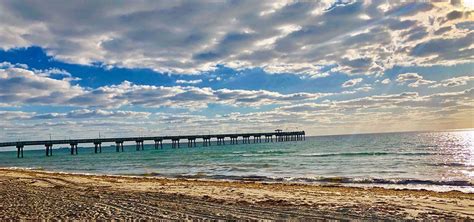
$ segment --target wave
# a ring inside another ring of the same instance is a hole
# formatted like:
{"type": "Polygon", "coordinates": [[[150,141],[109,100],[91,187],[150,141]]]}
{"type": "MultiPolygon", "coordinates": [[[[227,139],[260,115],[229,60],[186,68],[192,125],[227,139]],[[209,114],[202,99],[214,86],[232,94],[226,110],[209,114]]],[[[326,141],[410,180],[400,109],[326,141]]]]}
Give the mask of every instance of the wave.
{"type": "Polygon", "coordinates": [[[252,151],[238,151],[230,152],[233,154],[282,154],[293,153],[292,151],[276,150],[256,150],[252,151]]]}
{"type": "Polygon", "coordinates": [[[471,181],[459,180],[440,181],[432,180],[410,179],[391,179],[369,178],[360,178],[338,177],[324,177],[322,178],[291,178],[287,181],[304,182],[317,182],[336,183],[340,183],[363,184],[384,184],[391,185],[389,184],[398,185],[430,185],[451,186],[461,186],[474,187],[474,183],[470,182],[471,181]]]}
{"type": "Polygon", "coordinates": [[[393,179],[371,178],[361,178],[339,177],[273,177],[254,175],[237,176],[233,175],[209,175],[204,173],[200,173],[191,175],[175,175],[152,173],[147,173],[140,176],[160,176],[177,178],[208,179],[224,180],[243,181],[275,182],[284,182],[307,183],[312,183],[345,184],[368,184],[391,185],[422,185],[427,186],[431,185],[444,186],[467,187],[474,187],[474,183],[470,181],[460,180],[432,180],[410,179],[393,179]]]}
{"type": "Polygon", "coordinates": [[[425,152],[340,152],[336,153],[318,153],[300,154],[297,156],[310,157],[321,157],[340,156],[373,156],[394,155],[415,156],[428,155],[432,155],[435,153],[425,152]]]}
{"type": "Polygon", "coordinates": [[[445,167],[443,166],[454,167],[474,167],[474,164],[472,163],[431,163],[433,164],[429,164],[427,165],[434,166],[441,166],[445,167]]]}

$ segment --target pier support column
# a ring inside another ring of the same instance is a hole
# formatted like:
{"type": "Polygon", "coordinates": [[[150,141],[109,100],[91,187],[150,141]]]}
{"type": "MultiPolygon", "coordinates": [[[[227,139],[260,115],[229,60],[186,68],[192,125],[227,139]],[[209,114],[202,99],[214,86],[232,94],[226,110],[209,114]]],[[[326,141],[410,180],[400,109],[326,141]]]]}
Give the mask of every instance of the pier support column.
{"type": "Polygon", "coordinates": [[[46,150],[46,156],[52,156],[52,144],[45,144],[46,150]]]}
{"type": "Polygon", "coordinates": [[[97,153],[98,153],[98,149],[101,154],[102,149],[101,148],[101,142],[94,142],[94,152],[97,153]]]}
{"type": "Polygon", "coordinates": [[[141,150],[139,149],[144,150],[144,141],[142,140],[137,140],[136,143],[136,151],[140,151],[141,150]]]}
{"type": "Polygon", "coordinates": [[[159,146],[162,150],[163,147],[162,146],[162,139],[157,139],[159,140],[155,140],[155,149],[158,149],[159,146]]]}
{"type": "MultiPolygon", "coordinates": [[[[160,142],[163,140],[155,140],[155,150],[157,150],[160,145],[160,142]]],[[[163,148],[162,146],[161,148],[163,148]]]]}
{"type": "Polygon", "coordinates": [[[231,144],[238,144],[238,137],[231,137],[231,144]]]}
{"type": "Polygon", "coordinates": [[[123,142],[124,141],[116,141],[116,152],[120,152],[121,149],[122,153],[124,151],[123,142]]]}
{"type": "Polygon", "coordinates": [[[180,148],[180,146],[179,139],[172,139],[172,148],[180,148]]]}
{"type": "Polygon", "coordinates": [[[211,146],[211,138],[209,137],[204,137],[203,140],[203,146],[211,146]]]}
{"type": "Polygon", "coordinates": [[[225,145],[225,138],[223,137],[217,137],[217,145],[225,145]]]}
{"type": "Polygon", "coordinates": [[[71,155],[77,155],[78,154],[78,150],[77,145],[76,143],[72,143],[70,144],[71,148],[71,155]]]}
{"type": "Polygon", "coordinates": [[[16,146],[17,150],[17,158],[23,158],[23,150],[24,146],[22,145],[18,145],[16,146]]]}

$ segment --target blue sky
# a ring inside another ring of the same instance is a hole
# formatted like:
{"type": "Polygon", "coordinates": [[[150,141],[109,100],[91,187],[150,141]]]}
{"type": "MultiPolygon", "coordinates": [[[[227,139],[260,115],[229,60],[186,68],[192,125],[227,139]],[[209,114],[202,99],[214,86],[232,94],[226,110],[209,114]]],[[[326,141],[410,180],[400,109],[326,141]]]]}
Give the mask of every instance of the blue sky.
{"type": "Polygon", "coordinates": [[[59,4],[53,1],[2,1],[0,8],[0,141],[43,138],[50,134],[57,138],[78,137],[112,136],[131,135],[164,135],[205,132],[270,131],[278,127],[286,130],[303,129],[313,135],[376,132],[473,128],[474,12],[468,1],[423,2],[419,1],[321,1],[315,2],[281,1],[200,1],[147,1],[110,4],[106,2],[86,1],[59,4]]]}

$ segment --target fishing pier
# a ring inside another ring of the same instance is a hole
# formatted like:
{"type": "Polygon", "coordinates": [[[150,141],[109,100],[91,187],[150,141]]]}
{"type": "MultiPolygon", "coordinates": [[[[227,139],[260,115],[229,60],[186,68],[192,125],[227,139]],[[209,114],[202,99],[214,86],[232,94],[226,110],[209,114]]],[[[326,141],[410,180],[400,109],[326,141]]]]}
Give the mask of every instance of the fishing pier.
{"type": "Polygon", "coordinates": [[[262,136],[265,143],[274,142],[296,141],[305,140],[305,131],[298,131],[284,132],[280,130],[276,130],[275,132],[261,133],[246,133],[224,134],[189,135],[175,136],[137,137],[98,138],[92,139],[80,139],[58,140],[19,141],[13,142],[6,142],[0,143],[0,147],[17,147],[17,158],[23,158],[23,150],[25,146],[44,146],[46,156],[53,156],[53,145],[70,145],[71,155],[78,155],[78,144],[93,144],[95,153],[102,153],[102,143],[115,143],[116,152],[124,152],[124,142],[136,142],[136,151],[144,150],[144,141],[154,141],[154,149],[163,149],[163,141],[171,141],[171,148],[181,148],[180,140],[187,140],[187,147],[196,147],[196,140],[201,140],[204,147],[211,146],[213,141],[215,145],[226,145],[226,139],[228,139],[228,144],[239,144],[239,137],[242,144],[251,144],[251,138],[253,138],[253,143],[262,143],[262,136]]]}

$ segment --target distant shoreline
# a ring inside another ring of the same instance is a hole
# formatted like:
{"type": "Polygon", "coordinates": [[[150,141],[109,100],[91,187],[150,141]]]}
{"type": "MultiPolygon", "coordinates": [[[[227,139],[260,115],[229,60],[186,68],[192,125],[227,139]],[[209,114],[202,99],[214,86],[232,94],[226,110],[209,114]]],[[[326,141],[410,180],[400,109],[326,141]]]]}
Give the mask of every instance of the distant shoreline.
{"type": "Polygon", "coordinates": [[[0,202],[0,218],[7,219],[129,219],[133,218],[154,219],[285,219],[408,219],[474,219],[474,213],[470,211],[474,205],[474,195],[455,191],[443,192],[408,190],[397,190],[378,188],[357,188],[333,186],[252,182],[244,182],[192,179],[174,179],[158,177],[89,175],[81,174],[48,172],[36,170],[12,169],[0,168],[0,198],[4,201],[0,202]]]}

